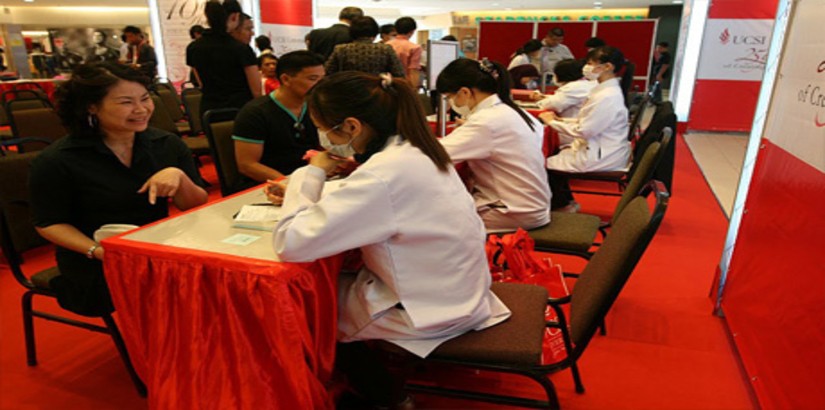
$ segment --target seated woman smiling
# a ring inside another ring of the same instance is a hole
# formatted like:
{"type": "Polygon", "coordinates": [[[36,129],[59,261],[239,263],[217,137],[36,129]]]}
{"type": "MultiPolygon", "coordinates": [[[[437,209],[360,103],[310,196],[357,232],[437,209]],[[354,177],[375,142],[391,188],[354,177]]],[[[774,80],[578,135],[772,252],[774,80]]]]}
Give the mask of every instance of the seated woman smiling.
{"type": "Polygon", "coordinates": [[[376,404],[392,408],[405,401],[403,382],[390,376],[363,341],[383,339],[424,358],[442,343],[473,329],[483,329],[505,320],[511,313],[490,290],[491,279],[484,250],[485,231],[471,198],[450,162],[448,155],[428,128],[423,111],[412,88],[406,81],[355,72],[341,72],[322,79],[308,95],[308,112],[318,128],[321,142],[328,150],[313,157],[309,166],[298,169],[290,176],[283,203],[282,216],[274,231],[273,246],[281,260],[299,262],[335,255],[346,250],[361,248],[365,267],[356,274],[342,274],[339,279],[339,342],[336,366],[347,375],[354,388],[376,404]],[[361,164],[336,190],[322,194],[326,175],[336,169],[341,157],[352,156],[361,164]]]}
{"type": "Polygon", "coordinates": [[[42,237],[57,245],[56,258],[61,274],[49,283],[57,294],[60,306],[80,314],[95,315],[110,313],[114,310],[103,275],[102,262],[105,250],[92,239],[94,231],[106,224],[124,224],[143,225],[168,216],[167,197],[180,209],[186,209],[205,203],[207,195],[190,151],[177,136],[147,126],[154,108],[148,89],[149,79],[133,69],[113,63],[103,63],[96,65],[81,65],[75,69],[70,80],[58,88],[58,114],[71,133],[49,146],[33,161],[30,180],[31,198],[35,224],[42,237]]]}

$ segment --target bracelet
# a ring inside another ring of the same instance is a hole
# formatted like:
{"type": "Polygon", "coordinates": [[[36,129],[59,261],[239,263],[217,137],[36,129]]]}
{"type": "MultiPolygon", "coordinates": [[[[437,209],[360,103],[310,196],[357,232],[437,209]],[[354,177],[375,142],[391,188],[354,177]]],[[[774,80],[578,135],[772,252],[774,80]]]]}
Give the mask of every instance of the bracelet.
{"type": "Polygon", "coordinates": [[[95,244],[90,247],[87,251],[86,253],[86,257],[89,259],[95,259],[94,253],[99,246],[96,242],[95,244]]]}

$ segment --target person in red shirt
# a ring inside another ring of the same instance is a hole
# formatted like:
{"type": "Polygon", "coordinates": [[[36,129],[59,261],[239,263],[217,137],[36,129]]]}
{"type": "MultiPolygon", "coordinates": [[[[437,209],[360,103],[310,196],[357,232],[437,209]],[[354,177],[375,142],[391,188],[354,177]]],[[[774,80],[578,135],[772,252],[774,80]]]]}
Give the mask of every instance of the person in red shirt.
{"type": "Polygon", "coordinates": [[[280,87],[280,83],[277,77],[276,71],[278,62],[278,58],[273,53],[264,53],[258,57],[258,65],[261,72],[261,76],[263,80],[263,95],[267,95],[280,87]]]}

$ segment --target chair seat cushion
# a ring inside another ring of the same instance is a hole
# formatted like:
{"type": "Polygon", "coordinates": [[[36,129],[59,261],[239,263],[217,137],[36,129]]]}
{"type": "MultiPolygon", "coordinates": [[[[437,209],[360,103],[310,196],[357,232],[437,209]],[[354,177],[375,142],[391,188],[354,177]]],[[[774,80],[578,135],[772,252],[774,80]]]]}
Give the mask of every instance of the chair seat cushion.
{"type": "Polygon", "coordinates": [[[560,249],[581,252],[587,252],[595,240],[601,221],[599,217],[592,215],[572,213],[555,212],[551,212],[551,221],[548,225],[528,231],[529,235],[535,240],[535,248],[539,250],[560,249]]]}
{"type": "Polygon", "coordinates": [[[204,137],[185,137],[182,139],[192,153],[199,154],[209,154],[209,146],[208,139],[204,137]]]}
{"type": "Polygon", "coordinates": [[[491,289],[512,312],[512,316],[504,322],[480,331],[470,331],[439,346],[428,358],[467,361],[495,364],[536,365],[540,363],[545,322],[545,311],[547,304],[547,290],[539,286],[510,283],[494,283],[491,289]]]}
{"type": "Polygon", "coordinates": [[[190,126],[188,123],[182,122],[178,122],[174,124],[176,128],[179,134],[189,134],[191,131],[190,126]]]}
{"type": "Polygon", "coordinates": [[[45,289],[50,289],[49,282],[54,278],[60,275],[60,272],[56,266],[46,269],[35,274],[30,278],[31,282],[38,288],[45,289]]]}

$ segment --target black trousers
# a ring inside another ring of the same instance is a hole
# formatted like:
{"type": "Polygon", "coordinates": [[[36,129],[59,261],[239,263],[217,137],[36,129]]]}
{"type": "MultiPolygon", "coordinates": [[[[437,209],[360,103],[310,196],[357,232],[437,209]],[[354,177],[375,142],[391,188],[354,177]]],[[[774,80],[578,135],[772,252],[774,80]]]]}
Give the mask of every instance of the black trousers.
{"type": "MultiPolygon", "coordinates": [[[[336,358],[335,367],[347,377],[350,387],[374,405],[391,408],[395,405],[405,400],[407,396],[403,388],[408,368],[406,364],[402,366],[402,370],[391,372],[389,366],[393,358],[393,354],[372,346],[366,342],[352,342],[350,343],[338,343],[336,347],[336,358]]],[[[408,356],[403,357],[405,364],[408,356]]]]}
{"type": "Polygon", "coordinates": [[[574,198],[570,189],[568,177],[563,174],[548,170],[548,179],[552,195],[551,204],[551,210],[553,210],[567,206],[574,198]]]}

